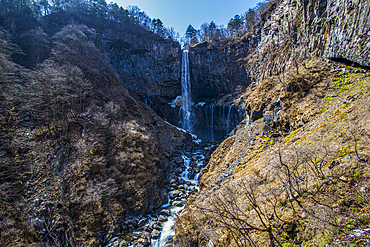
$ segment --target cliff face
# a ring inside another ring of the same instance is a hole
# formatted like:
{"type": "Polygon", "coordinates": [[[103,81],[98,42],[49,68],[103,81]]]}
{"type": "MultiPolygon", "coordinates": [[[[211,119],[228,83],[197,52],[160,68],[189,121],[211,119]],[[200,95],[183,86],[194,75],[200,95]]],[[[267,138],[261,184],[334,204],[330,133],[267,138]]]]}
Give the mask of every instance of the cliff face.
{"type": "Polygon", "coordinates": [[[256,89],[248,89],[240,99],[247,105],[253,105],[267,98],[266,107],[260,112],[263,117],[252,122],[247,118],[237,127],[234,133],[220,144],[200,176],[200,192],[190,198],[185,210],[177,219],[175,227],[175,246],[204,246],[208,245],[221,246],[266,246],[274,244],[307,244],[315,247],[323,243],[337,245],[353,241],[366,244],[367,234],[364,230],[369,224],[368,218],[370,214],[368,206],[370,184],[368,179],[369,165],[369,137],[368,110],[370,80],[369,73],[363,70],[316,59],[308,62],[298,75],[292,70],[285,84],[281,84],[277,77],[266,78],[256,89]],[[348,231],[342,232],[350,220],[356,222],[348,231]],[[298,123],[286,129],[285,122],[298,123]],[[359,235],[353,237],[352,231],[360,231],[359,235]],[[352,210],[354,206],[359,210],[352,210]]]}
{"type": "MultiPolygon", "coordinates": [[[[240,114],[234,116],[233,121],[237,124],[245,114],[254,120],[262,117],[258,104],[247,108],[240,101],[237,105],[233,100],[244,89],[253,82],[259,83],[268,76],[279,75],[281,81],[285,81],[284,72],[292,68],[297,68],[313,57],[320,57],[369,67],[369,29],[368,12],[369,3],[365,1],[282,1],[277,5],[272,5],[262,18],[261,22],[257,24],[240,37],[223,40],[206,41],[189,48],[189,64],[192,99],[196,105],[194,110],[195,122],[195,133],[205,140],[222,140],[226,133],[235,127],[227,128],[219,124],[215,126],[212,122],[224,122],[228,120],[218,113],[234,104],[240,114]],[[210,132],[206,134],[206,129],[216,131],[218,138],[214,139],[210,132]],[[212,121],[211,115],[218,116],[219,121],[212,121]],[[196,104],[200,102],[206,102],[202,107],[196,104]]],[[[177,118],[179,110],[173,110],[162,100],[160,106],[156,110],[164,117],[175,124],[182,120],[177,118]]]]}
{"type": "MultiPolygon", "coordinates": [[[[369,131],[367,116],[369,96],[369,34],[369,1],[282,1],[266,14],[261,22],[243,36],[231,42],[208,42],[189,49],[194,62],[206,59],[210,77],[215,74],[222,75],[215,81],[222,81],[228,77],[216,71],[231,70],[235,79],[243,70],[247,79],[239,83],[248,87],[241,93],[227,99],[247,112],[246,117],[229,137],[223,141],[212,155],[210,162],[202,172],[200,180],[201,191],[190,199],[184,212],[180,215],[176,224],[175,246],[254,246],[306,244],[316,246],[323,243],[337,245],[344,244],[348,241],[366,242],[366,234],[361,229],[367,227],[368,221],[358,220],[370,215],[365,201],[369,199],[369,184],[367,180],[369,131]],[[351,219],[357,224],[350,228],[362,232],[351,240],[352,234],[341,231],[351,219]],[[225,66],[219,61],[212,57],[225,58],[225,66]],[[352,197],[360,194],[366,196],[359,200],[352,197]],[[361,175],[357,178],[353,173],[356,169],[361,175]],[[359,211],[350,211],[355,204],[359,211]],[[356,188],[363,188],[361,193],[356,188]]],[[[194,79],[205,75],[193,69],[192,82],[199,83],[194,79]]]]}
{"type": "Polygon", "coordinates": [[[139,32],[135,32],[135,28],[127,28],[122,30],[122,24],[118,27],[111,26],[106,29],[102,30],[102,48],[106,50],[112,65],[121,79],[129,89],[136,93],[143,100],[158,96],[164,98],[174,98],[181,93],[180,71],[181,67],[180,60],[180,46],[177,42],[160,38],[149,32],[144,35],[139,32]]]}
{"type": "Polygon", "coordinates": [[[369,66],[370,49],[369,44],[369,34],[370,24],[368,19],[369,13],[369,2],[361,0],[353,1],[297,1],[282,1],[277,5],[273,5],[260,22],[241,37],[229,42],[225,41],[212,41],[199,44],[190,49],[192,92],[195,98],[200,97],[210,97],[221,94],[233,92],[238,85],[247,86],[253,81],[258,82],[269,76],[279,74],[288,69],[301,64],[305,60],[314,56],[318,56],[330,59],[344,59],[363,66],[369,66]]]}
{"type": "Polygon", "coordinates": [[[181,53],[179,43],[173,41],[169,39],[162,38],[152,32],[146,30],[140,26],[135,24],[128,20],[117,22],[93,17],[80,12],[62,12],[44,16],[38,23],[34,21],[28,25],[22,24],[17,25],[14,31],[13,41],[21,47],[23,52],[13,54],[13,59],[18,63],[29,68],[33,68],[38,63],[42,62],[50,56],[51,48],[51,41],[48,39],[66,25],[75,24],[82,24],[93,29],[98,33],[93,43],[99,48],[108,56],[111,65],[115,70],[122,82],[124,82],[127,88],[139,96],[143,100],[157,96],[168,98],[174,98],[181,93],[180,70],[181,53]],[[27,26],[26,31],[22,26],[27,26]],[[41,25],[41,29],[36,27],[41,25]]]}
{"type": "Polygon", "coordinates": [[[190,72],[190,76],[192,88],[192,95],[195,102],[204,100],[204,98],[218,98],[222,95],[233,93],[238,85],[247,86],[251,81],[245,69],[236,62],[238,58],[235,51],[236,47],[230,47],[230,43],[226,41],[221,41],[207,42],[208,41],[195,45],[189,50],[190,72]]]}

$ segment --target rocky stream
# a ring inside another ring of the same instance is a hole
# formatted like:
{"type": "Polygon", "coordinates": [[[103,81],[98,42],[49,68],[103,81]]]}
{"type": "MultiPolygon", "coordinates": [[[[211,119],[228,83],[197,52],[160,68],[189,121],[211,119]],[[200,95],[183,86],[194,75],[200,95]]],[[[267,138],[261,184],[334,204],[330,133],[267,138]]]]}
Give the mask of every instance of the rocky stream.
{"type": "Polygon", "coordinates": [[[168,202],[155,211],[141,218],[133,219],[127,222],[124,226],[127,233],[117,237],[113,238],[107,246],[112,247],[134,246],[135,247],[153,247],[172,246],[172,239],[175,233],[173,228],[176,216],[183,210],[189,196],[199,190],[199,174],[202,168],[206,166],[210,157],[211,151],[215,148],[216,144],[206,143],[198,143],[194,149],[185,150],[181,155],[174,160],[173,166],[176,167],[176,172],[170,175],[166,186],[167,188],[168,202]]]}

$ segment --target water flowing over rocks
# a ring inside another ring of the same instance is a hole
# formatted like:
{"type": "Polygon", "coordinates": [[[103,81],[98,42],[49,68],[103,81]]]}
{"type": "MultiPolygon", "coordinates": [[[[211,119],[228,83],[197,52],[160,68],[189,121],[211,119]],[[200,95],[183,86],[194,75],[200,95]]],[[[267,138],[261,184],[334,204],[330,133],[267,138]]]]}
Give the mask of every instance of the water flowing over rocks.
{"type": "MultiPolygon", "coordinates": [[[[365,1],[342,1],[336,0],[316,2],[312,1],[298,1],[286,0],[272,6],[259,23],[242,36],[233,40],[218,40],[206,41],[190,48],[188,52],[189,60],[189,75],[194,113],[194,132],[202,139],[209,141],[222,140],[247,114],[252,121],[263,117],[258,109],[251,109],[246,113],[244,107],[233,102],[243,90],[253,82],[259,83],[267,77],[280,74],[287,70],[298,66],[308,59],[317,56],[345,61],[365,66],[369,66],[370,47],[369,42],[369,24],[366,18],[368,15],[369,3],[365,1]],[[226,123],[224,114],[219,112],[233,104],[237,108],[238,116],[234,116],[233,120],[236,124],[231,127],[220,126],[219,123],[226,123]],[[215,121],[215,119],[222,119],[222,121],[215,121]],[[340,15],[344,18],[336,18],[340,15]]],[[[174,125],[181,126],[182,117],[180,112],[181,104],[177,94],[165,99],[159,96],[151,98],[149,104],[164,118],[174,125]]],[[[279,80],[284,81],[284,73],[279,80]]]]}
{"type": "Polygon", "coordinates": [[[182,210],[187,202],[187,198],[194,193],[198,191],[198,174],[208,161],[209,160],[212,147],[206,144],[203,144],[192,150],[189,150],[181,155],[182,163],[177,160],[172,165],[181,167],[181,174],[178,175],[174,174],[169,174],[167,187],[168,195],[168,203],[161,206],[161,208],[144,217],[146,218],[132,220],[125,223],[125,228],[129,233],[119,235],[111,239],[111,243],[106,246],[120,246],[126,244],[129,246],[151,246],[155,247],[172,246],[172,238],[174,234],[173,226],[175,222],[175,218],[182,210]],[[139,222],[145,222],[144,224],[140,224],[139,222]]]}
{"type": "MultiPolygon", "coordinates": [[[[271,246],[280,241],[301,244],[310,226],[304,226],[310,216],[301,212],[297,220],[304,219],[302,225],[286,223],[286,230],[289,238],[276,240],[272,237],[284,228],[262,231],[263,224],[273,227],[273,223],[285,207],[276,207],[278,215],[262,213],[268,208],[275,211],[274,204],[267,206],[273,197],[278,199],[284,185],[273,187],[278,183],[273,171],[279,163],[279,155],[289,149],[298,156],[307,154],[304,148],[315,149],[310,145],[325,145],[323,139],[328,137],[332,149],[337,137],[333,129],[332,135],[322,134],[331,129],[323,127],[327,122],[325,113],[329,101],[336,97],[337,102],[348,102],[340,98],[348,89],[357,95],[356,86],[347,88],[343,80],[349,76],[353,76],[350,83],[360,85],[362,80],[367,81],[360,94],[366,95],[359,105],[368,100],[368,71],[370,63],[370,24],[369,20],[370,2],[361,0],[355,1],[340,0],[318,1],[306,1],[284,0],[275,4],[266,12],[261,21],[243,35],[233,40],[206,41],[189,48],[190,72],[194,99],[210,96],[217,97],[219,92],[233,95],[231,103],[245,111],[243,120],[218,147],[207,166],[200,173],[200,193],[190,198],[183,212],[178,218],[175,226],[176,234],[174,240],[175,246],[249,246],[271,246]],[[238,86],[242,87],[243,94],[235,94],[238,86]],[[258,215],[267,218],[259,222],[258,215]],[[337,65],[337,61],[349,66],[337,65]],[[201,92],[195,88],[207,88],[201,92]],[[280,192],[274,197],[275,190],[280,192]]],[[[349,107],[342,115],[329,110],[327,115],[333,114],[342,120],[331,124],[335,126],[343,120],[350,121],[346,114],[354,109],[349,107]]],[[[342,131],[348,133],[359,126],[342,124],[342,131]]],[[[287,199],[293,201],[300,193],[293,193],[287,199]]],[[[307,174],[303,172],[298,179],[307,178],[307,174]]],[[[213,118],[211,114],[209,126],[213,127],[213,118]]],[[[292,220],[293,216],[288,216],[287,221],[292,220]]],[[[335,164],[327,169],[333,169],[335,164]]],[[[313,209],[313,214],[319,214],[313,209]]],[[[287,162],[280,160],[280,164],[287,162]]]]}

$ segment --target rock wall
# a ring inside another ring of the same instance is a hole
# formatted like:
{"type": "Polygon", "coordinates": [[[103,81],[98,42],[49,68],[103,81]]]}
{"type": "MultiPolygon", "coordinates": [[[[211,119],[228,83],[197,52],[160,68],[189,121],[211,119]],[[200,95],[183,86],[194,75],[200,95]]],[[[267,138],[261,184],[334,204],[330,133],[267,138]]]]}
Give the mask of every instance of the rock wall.
{"type": "Polygon", "coordinates": [[[349,1],[331,0],[327,1],[293,0],[287,0],[273,6],[262,16],[262,21],[246,32],[242,37],[229,41],[214,41],[204,42],[190,48],[191,80],[193,87],[192,92],[195,100],[199,97],[210,97],[232,92],[240,85],[246,87],[253,81],[258,82],[269,76],[278,74],[297,65],[314,56],[320,56],[330,59],[344,59],[363,66],[370,66],[370,44],[370,23],[368,19],[369,13],[369,2],[364,0],[349,1]]]}
{"type": "Polygon", "coordinates": [[[104,52],[121,80],[126,86],[130,90],[139,96],[143,101],[147,98],[158,96],[166,98],[174,98],[181,93],[180,70],[181,52],[179,43],[169,39],[165,39],[127,20],[120,23],[113,21],[95,18],[80,12],[62,12],[45,16],[41,19],[39,24],[45,33],[37,35],[33,35],[37,30],[19,33],[14,40],[26,52],[27,56],[21,54],[17,54],[17,61],[28,67],[33,67],[36,62],[41,62],[50,55],[50,42],[45,41],[45,34],[52,36],[62,28],[67,25],[72,24],[82,24],[94,29],[97,34],[93,43],[104,52]],[[32,51],[29,46],[36,47],[38,52],[32,51]],[[28,59],[25,62],[21,60],[28,59]]]}
{"type": "MultiPolygon", "coordinates": [[[[214,107],[227,107],[234,103],[241,112],[247,111],[246,115],[254,120],[262,117],[257,108],[245,109],[243,104],[238,105],[234,100],[243,90],[253,82],[258,84],[264,79],[270,76],[279,75],[280,81],[285,82],[284,71],[301,66],[309,59],[316,56],[363,66],[369,66],[370,46],[369,34],[370,30],[369,16],[369,2],[364,0],[350,1],[306,1],[286,0],[274,5],[262,16],[262,20],[240,37],[226,40],[215,40],[202,42],[189,49],[190,77],[192,87],[191,93],[194,104],[194,114],[198,125],[196,129],[198,133],[204,133],[213,128],[225,133],[227,129],[222,129],[220,124],[214,127],[208,119],[207,109],[214,107]],[[201,109],[197,103],[206,102],[205,108],[201,109]]],[[[174,124],[178,124],[179,120],[176,116],[176,112],[167,105],[164,100],[160,100],[161,104],[154,104],[153,107],[164,117],[174,124]]],[[[224,122],[225,118],[215,116],[214,122],[224,122]]],[[[211,134],[206,139],[211,140],[211,134]]]]}
{"type": "Polygon", "coordinates": [[[234,92],[234,91],[238,85],[246,86],[250,83],[250,79],[244,68],[237,64],[238,57],[237,57],[234,52],[235,47],[231,46],[229,42],[225,41],[218,41],[208,42],[206,41],[196,45],[189,50],[190,72],[190,76],[192,88],[192,97],[195,102],[203,101],[208,98],[220,98],[220,96],[234,92]]]}
{"type": "Polygon", "coordinates": [[[121,79],[129,89],[134,92],[144,100],[145,99],[158,96],[164,98],[174,98],[181,93],[180,71],[181,67],[180,61],[180,55],[181,51],[178,43],[168,39],[163,39],[147,31],[143,36],[144,33],[132,32],[137,29],[118,30],[111,26],[110,28],[103,31],[103,46],[109,57],[112,65],[121,79]]]}

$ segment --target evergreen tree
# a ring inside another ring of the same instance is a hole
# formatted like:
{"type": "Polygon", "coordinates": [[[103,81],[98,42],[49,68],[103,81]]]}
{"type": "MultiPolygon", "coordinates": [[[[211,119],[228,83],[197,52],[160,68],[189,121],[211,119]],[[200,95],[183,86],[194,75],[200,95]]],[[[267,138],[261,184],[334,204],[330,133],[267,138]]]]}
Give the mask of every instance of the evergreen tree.
{"type": "Polygon", "coordinates": [[[189,44],[193,45],[199,42],[198,41],[198,40],[196,36],[198,32],[192,25],[189,25],[186,31],[185,35],[186,39],[186,43],[189,44]]]}
{"type": "Polygon", "coordinates": [[[164,28],[163,23],[159,18],[157,19],[154,18],[152,21],[153,29],[154,33],[160,34],[160,35],[164,33],[163,30],[164,28]]]}
{"type": "Polygon", "coordinates": [[[220,32],[219,31],[217,28],[216,23],[215,25],[214,21],[212,21],[209,26],[209,39],[218,39],[220,38],[219,35],[220,32]]]}
{"type": "Polygon", "coordinates": [[[106,4],[105,0],[93,0],[92,3],[92,10],[93,14],[99,16],[97,17],[105,18],[107,17],[108,9],[107,2],[106,4]]]}
{"type": "Polygon", "coordinates": [[[243,21],[241,17],[239,16],[241,15],[235,15],[233,19],[232,17],[231,19],[228,23],[228,27],[232,33],[236,35],[237,37],[238,31],[239,33],[241,27],[243,23],[243,21]]]}
{"type": "Polygon", "coordinates": [[[254,9],[249,9],[248,12],[246,12],[244,20],[245,18],[245,26],[246,30],[247,30],[255,25],[256,21],[256,13],[254,9]]]}

